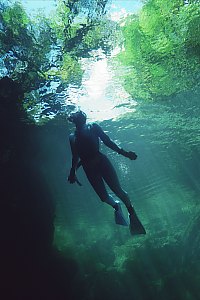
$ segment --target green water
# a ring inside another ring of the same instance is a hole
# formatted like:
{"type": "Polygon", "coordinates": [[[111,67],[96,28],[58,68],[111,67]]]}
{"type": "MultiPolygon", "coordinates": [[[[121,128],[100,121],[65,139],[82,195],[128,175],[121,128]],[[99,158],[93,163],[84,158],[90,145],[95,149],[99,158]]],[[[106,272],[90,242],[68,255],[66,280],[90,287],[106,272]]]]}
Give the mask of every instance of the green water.
{"type": "MultiPolygon", "coordinates": [[[[185,95],[185,103],[183,108],[178,110],[175,102],[180,100],[180,98],[175,99],[172,107],[171,102],[159,105],[151,105],[139,104],[135,112],[115,121],[106,121],[101,123],[102,127],[116,140],[120,141],[120,145],[127,149],[134,149],[138,155],[137,161],[131,162],[102,147],[102,151],[108,155],[116,168],[122,185],[129,194],[148,234],[144,237],[131,237],[127,228],[122,228],[114,223],[113,211],[100,201],[88,184],[82,171],[79,171],[79,178],[83,186],[66,186],[67,200],[62,198],[57,207],[58,211],[55,232],[55,244],[63,251],[76,258],[89,285],[89,289],[93,291],[95,299],[105,298],[110,299],[169,299],[198,299],[198,285],[199,258],[198,251],[199,243],[198,232],[195,232],[195,224],[198,219],[199,209],[199,184],[198,180],[199,168],[199,150],[198,145],[199,141],[197,116],[199,115],[198,106],[193,112],[191,102],[196,102],[199,98],[194,96],[187,101],[189,95],[185,95]]],[[[68,168],[71,162],[67,162],[68,168]]]]}
{"type": "MultiPolygon", "coordinates": [[[[63,3],[50,22],[41,15],[33,21],[17,6],[9,10],[14,1],[3,1],[0,5],[1,12],[0,27],[1,54],[0,61],[1,78],[0,83],[0,122],[2,130],[2,141],[0,151],[1,177],[1,229],[2,245],[0,249],[1,279],[0,292],[6,300],[50,300],[122,300],[200,300],[199,279],[200,270],[199,201],[200,188],[199,181],[200,130],[199,119],[200,113],[199,96],[199,26],[200,10],[199,1],[175,1],[149,0],[140,12],[143,2],[115,1],[111,4],[112,20],[104,21],[104,1],[78,1],[70,7],[63,3]],[[137,161],[131,161],[101,145],[101,151],[107,155],[115,167],[122,186],[127,192],[147,232],[146,236],[131,236],[128,228],[115,224],[113,208],[100,201],[89,183],[81,167],[77,173],[82,186],[68,184],[67,178],[71,165],[71,155],[68,136],[75,129],[66,120],[66,116],[76,105],[88,113],[89,121],[96,121],[120,147],[137,152],[137,161]],[[123,9],[138,14],[117,21],[121,26],[116,25],[114,18],[122,14],[123,9]],[[84,32],[78,17],[87,14],[88,20],[83,19],[89,30],[84,32]]],[[[31,1],[26,8],[28,15],[33,8],[31,1]]]]}

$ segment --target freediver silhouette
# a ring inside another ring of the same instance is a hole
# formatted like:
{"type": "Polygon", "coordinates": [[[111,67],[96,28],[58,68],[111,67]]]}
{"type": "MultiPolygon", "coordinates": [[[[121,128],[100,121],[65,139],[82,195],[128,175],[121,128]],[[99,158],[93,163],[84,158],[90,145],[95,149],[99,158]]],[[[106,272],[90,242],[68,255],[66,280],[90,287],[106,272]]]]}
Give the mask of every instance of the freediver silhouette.
{"type": "Polygon", "coordinates": [[[97,123],[86,123],[87,115],[82,111],[78,111],[71,114],[68,118],[69,121],[75,124],[76,128],[75,132],[70,134],[69,138],[72,155],[72,164],[69,176],[68,177],[68,181],[72,184],[76,182],[81,185],[76,176],[76,171],[81,164],[87,177],[94,190],[101,200],[114,208],[115,220],[116,224],[127,226],[129,225],[131,235],[142,234],[147,234],[137,215],[127,193],[121,187],[115,170],[107,156],[100,152],[100,140],[108,147],[119,154],[123,155],[131,160],[135,160],[137,157],[136,153],[131,151],[128,152],[123,149],[118,147],[101,128],[97,123]],[[112,191],[125,205],[128,211],[130,222],[129,224],[123,214],[119,201],[114,200],[112,196],[106,191],[105,182],[112,191]]]}

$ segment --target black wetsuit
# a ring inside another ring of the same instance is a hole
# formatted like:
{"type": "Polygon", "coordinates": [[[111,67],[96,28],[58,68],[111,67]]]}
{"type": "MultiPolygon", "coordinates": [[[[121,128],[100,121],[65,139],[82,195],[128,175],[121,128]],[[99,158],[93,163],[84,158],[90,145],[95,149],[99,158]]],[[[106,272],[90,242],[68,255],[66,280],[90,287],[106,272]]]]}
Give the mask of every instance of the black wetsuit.
{"type": "Polygon", "coordinates": [[[72,153],[72,166],[68,180],[73,184],[76,180],[78,182],[75,174],[75,170],[79,160],[80,159],[84,170],[90,183],[102,201],[110,205],[115,209],[116,223],[122,225],[127,225],[123,216],[122,211],[120,211],[120,206],[106,190],[105,184],[106,182],[116,196],[122,200],[126,207],[129,213],[131,234],[145,234],[146,232],[137,215],[131,203],[128,195],[121,187],[115,170],[107,157],[99,151],[100,145],[100,138],[104,144],[116,152],[132,159],[136,159],[137,155],[132,152],[127,152],[117,146],[104,132],[98,124],[77,124],[75,133],[70,135],[70,142],[72,153]]]}
{"type": "Polygon", "coordinates": [[[70,135],[70,143],[73,157],[79,157],[84,170],[89,181],[101,200],[107,202],[109,195],[106,189],[104,182],[105,181],[110,188],[118,197],[122,199],[125,204],[130,205],[129,200],[127,194],[121,187],[115,170],[108,158],[103,154],[99,151],[100,145],[99,138],[103,141],[106,146],[117,152],[121,149],[105,134],[105,133],[100,126],[95,123],[93,124],[86,124],[80,129],[75,131],[75,133],[70,135]]]}

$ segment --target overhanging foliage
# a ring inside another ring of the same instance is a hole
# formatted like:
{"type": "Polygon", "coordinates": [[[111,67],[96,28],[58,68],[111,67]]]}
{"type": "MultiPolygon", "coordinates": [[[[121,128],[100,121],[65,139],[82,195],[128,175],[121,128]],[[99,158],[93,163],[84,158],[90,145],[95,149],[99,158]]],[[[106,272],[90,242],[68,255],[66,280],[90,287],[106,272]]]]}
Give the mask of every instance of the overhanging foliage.
{"type": "Polygon", "coordinates": [[[185,91],[197,88],[199,85],[200,71],[200,5],[199,1],[167,0],[148,0],[144,6],[139,16],[133,16],[128,18],[123,29],[125,41],[125,51],[121,53],[120,57],[123,63],[129,67],[129,72],[125,79],[125,86],[127,90],[134,98],[150,100],[161,99],[185,91]]]}

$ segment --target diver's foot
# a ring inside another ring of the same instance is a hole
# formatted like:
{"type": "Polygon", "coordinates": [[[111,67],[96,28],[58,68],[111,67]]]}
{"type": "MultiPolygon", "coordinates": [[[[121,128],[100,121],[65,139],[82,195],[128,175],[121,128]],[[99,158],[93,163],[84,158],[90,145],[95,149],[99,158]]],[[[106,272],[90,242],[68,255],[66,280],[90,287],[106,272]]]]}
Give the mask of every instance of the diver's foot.
{"type": "Polygon", "coordinates": [[[124,218],[123,212],[121,207],[120,202],[116,202],[116,205],[114,213],[115,217],[115,223],[119,225],[126,226],[128,226],[129,225],[125,217],[124,218]]]}
{"type": "Polygon", "coordinates": [[[130,223],[129,227],[131,235],[133,235],[146,234],[146,231],[142,224],[138,218],[137,215],[133,214],[131,214],[130,216],[129,214],[130,223]]]}

